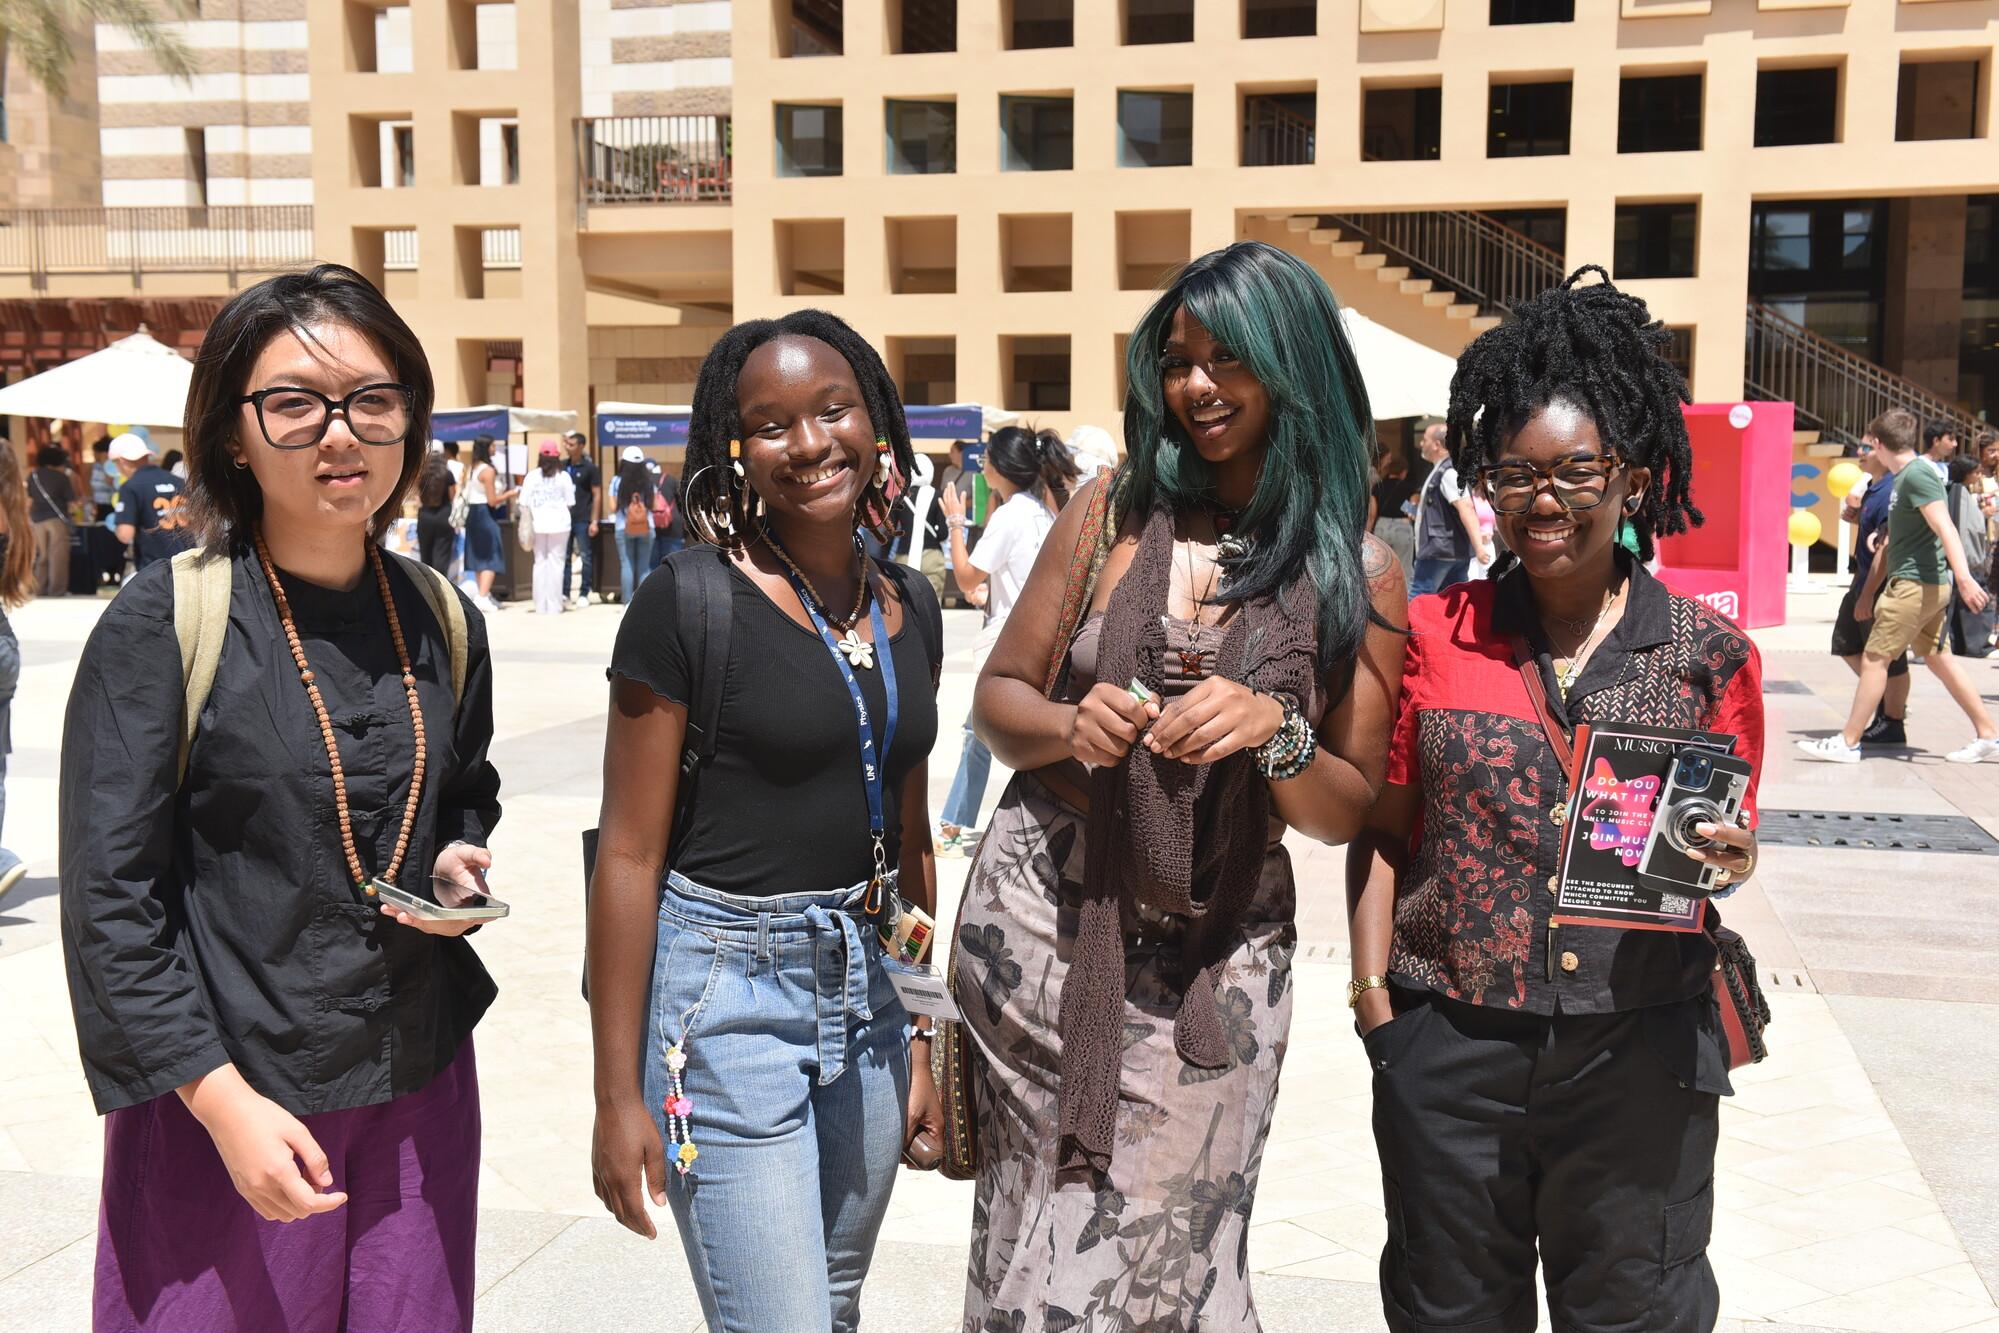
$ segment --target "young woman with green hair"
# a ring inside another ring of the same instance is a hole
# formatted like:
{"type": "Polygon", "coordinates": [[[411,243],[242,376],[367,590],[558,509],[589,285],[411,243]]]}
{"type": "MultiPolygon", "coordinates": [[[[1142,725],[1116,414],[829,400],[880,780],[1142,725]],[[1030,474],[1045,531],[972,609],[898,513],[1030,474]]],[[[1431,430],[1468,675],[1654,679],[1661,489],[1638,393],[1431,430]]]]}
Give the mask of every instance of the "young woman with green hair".
{"type": "Polygon", "coordinates": [[[1245,242],[1192,261],[1144,316],[1130,339],[1125,469],[1082,490],[1057,522],[977,686],[978,731],[1015,777],[976,855],[955,936],[954,983],[977,1049],[980,1168],[965,1327],[1082,1327],[1113,1310],[1151,1326],[1258,1327],[1247,1277],[1247,1228],[1289,1026],[1296,904],[1290,863],[1279,841],[1287,827],[1336,844],[1357,831],[1381,781],[1403,652],[1404,581],[1389,549],[1364,533],[1372,433],[1366,394],[1331,291],[1309,267],[1271,246],[1245,242]]]}

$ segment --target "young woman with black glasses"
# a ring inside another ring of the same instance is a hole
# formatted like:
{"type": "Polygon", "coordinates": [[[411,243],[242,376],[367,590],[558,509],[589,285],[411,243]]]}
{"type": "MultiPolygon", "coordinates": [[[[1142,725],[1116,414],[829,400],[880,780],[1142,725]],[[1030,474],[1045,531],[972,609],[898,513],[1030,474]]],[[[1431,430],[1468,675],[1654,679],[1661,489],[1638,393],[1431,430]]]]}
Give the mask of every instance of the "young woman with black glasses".
{"type": "Polygon", "coordinates": [[[64,729],[60,832],[62,929],[83,1067],[107,1129],[93,1315],[102,1330],[470,1329],[481,1117],[470,1035],[495,989],[464,935],[470,926],[388,906],[382,886],[458,907],[483,884],[500,783],[486,755],[493,729],[490,668],[482,622],[439,575],[382,551],[379,540],[425,456],[432,378],[417,337],[359,273],[327,264],[261,282],[228,303],[209,330],[196,362],[185,421],[199,549],[135,575],[97,623],[81,658],[64,729]]]}

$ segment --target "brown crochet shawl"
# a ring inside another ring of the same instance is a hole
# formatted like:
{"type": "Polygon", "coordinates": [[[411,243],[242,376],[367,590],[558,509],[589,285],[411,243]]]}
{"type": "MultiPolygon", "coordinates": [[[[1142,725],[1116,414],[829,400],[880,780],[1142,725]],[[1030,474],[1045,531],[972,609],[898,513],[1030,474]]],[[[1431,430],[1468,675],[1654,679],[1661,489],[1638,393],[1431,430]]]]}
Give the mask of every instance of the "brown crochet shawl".
{"type": "MultiPolygon", "coordinates": [[[[1201,767],[1153,755],[1140,744],[1122,763],[1092,773],[1080,917],[1071,962],[1060,1000],[1060,1166],[1107,1170],[1111,1161],[1121,1060],[1126,979],[1124,941],[1129,905],[1140,904],[1185,918],[1175,1046],[1187,1064],[1206,1069],[1226,1068],[1233,1057],[1215,1005],[1217,974],[1233,946],[1259,882],[1267,847],[1270,794],[1249,750],[1201,767]]],[[[1132,564],[1113,594],[1101,627],[1096,679],[1115,684],[1137,677],[1156,691],[1163,687],[1164,622],[1175,542],[1173,513],[1161,508],[1148,517],[1132,564]]],[[[1300,579],[1278,599],[1260,599],[1241,606],[1218,652],[1217,674],[1269,693],[1308,699],[1315,671],[1316,615],[1309,579],[1300,579]]]]}

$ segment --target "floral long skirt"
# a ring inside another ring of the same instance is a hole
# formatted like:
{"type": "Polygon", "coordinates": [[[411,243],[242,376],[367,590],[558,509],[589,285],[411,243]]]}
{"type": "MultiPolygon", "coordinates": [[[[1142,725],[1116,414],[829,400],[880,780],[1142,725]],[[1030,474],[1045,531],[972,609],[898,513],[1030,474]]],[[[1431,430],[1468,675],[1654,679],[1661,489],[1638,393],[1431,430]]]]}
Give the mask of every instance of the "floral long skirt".
{"type": "Polygon", "coordinates": [[[1233,1058],[1226,1070],[1188,1066],[1173,1047],[1179,969],[1176,918],[1141,922],[1138,941],[1127,938],[1127,983],[1116,1137],[1110,1173],[1057,1169],[1060,997],[1074,942],[1084,862],[1085,817],[1029,775],[1012,780],[971,867],[955,954],[957,992],[969,1027],[985,1057],[978,1093],[982,1162],[976,1193],[963,1333],[1254,1330],[1259,1328],[1248,1276],[1248,1228],[1291,1018],[1291,964],[1296,945],[1294,882],[1288,855],[1273,845],[1251,910],[1216,991],[1233,1058]]]}

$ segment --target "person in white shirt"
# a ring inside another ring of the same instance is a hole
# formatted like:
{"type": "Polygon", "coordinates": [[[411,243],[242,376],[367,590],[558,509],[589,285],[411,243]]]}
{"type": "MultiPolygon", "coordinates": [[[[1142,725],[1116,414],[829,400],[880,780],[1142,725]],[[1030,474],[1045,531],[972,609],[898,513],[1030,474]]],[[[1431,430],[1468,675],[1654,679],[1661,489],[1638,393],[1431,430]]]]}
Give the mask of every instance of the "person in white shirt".
{"type": "Polygon", "coordinates": [[[539,447],[539,468],[526,479],[520,489],[520,504],[532,525],[533,570],[532,575],[533,611],[553,616],[565,610],[561,584],[570,533],[571,511],[575,501],[574,481],[563,467],[561,446],[551,438],[539,447]]]}
{"type": "MultiPolygon", "coordinates": [[[[955,487],[947,486],[939,495],[950,531],[951,568],[961,592],[986,611],[986,622],[974,647],[974,670],[980,670],[1025,583],[1057,514],[1081,479],[1080,469],[1057,433],[1008,426],[994,433],[986,448],[982,472],[995,503],[975,549],[967,551],[964,535],[968,525],[966,497],[955,487]]],[[[966,856],[990,771],[991,752],[975,734],[968,715],[960,764],[940,819],[937,842],[938,856],[966,856]]]]}

